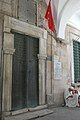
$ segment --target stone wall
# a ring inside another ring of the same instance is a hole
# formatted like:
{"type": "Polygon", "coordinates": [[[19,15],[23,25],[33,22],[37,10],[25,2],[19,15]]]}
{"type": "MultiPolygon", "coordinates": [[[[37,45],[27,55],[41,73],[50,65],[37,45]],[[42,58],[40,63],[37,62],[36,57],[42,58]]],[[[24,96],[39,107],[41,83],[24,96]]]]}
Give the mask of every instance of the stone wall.
{"type": "Polygon", "coordinates": [[[68,61],[67,46],[68,45],[64,43],[59,40],[55,39],[54,39],[53,35],[51,38],[51,35],[48,35],[47,50],[47,74],[46,72],[47,76],[47,97],[48,95],[47,101],[49,105],[51,104],[55,105],[59,105],[63,104],[64,100],[63,98],[64,90],[68,84],[68,70],[69,72],[68,61]],[[59,68],[55,68],[58,67],[55,65],[59,64],[59,68]],[[51,59],[52,57],[52,61],[51,59]]]}
{"type": "MultiPolygon", "coordinates": [[[[52,34],[51,32],[48,28],[45,20],[44,17],[47,6],[44,0],[39,0],[37,4],[37,9],[36,13],[37,13],[37,18],[36,20],[37,24],[34,23],[35,19],[31,19],[31,12],[30,14],[28,10],[27,12],[28,12],[27,16],[25,16],[26,12],[25,8],[24,10],[24,14],[20,12],[20,8],[17,7],[20,7],[18,1],[19,0],[0,0],[0,12],[2,16],[0,18],[0,43],[1,47],[0,52],[2,48],[2,39],[3,33],[2,35],[3,29],[3,21],[4,15],[9,15],[9,16],[17,18],[21,20],[37,26],[47,30],[48,32],[47,47],[46,46],[47,52],[46,67],[45,71],[46,69],[46,77],[45,75],[46,79],[45,78],[46,82],[46,91],[47,103],[51,105],[53,104],[57,105],[61,105],[63,102],[63,93],[64,89],[68,83],[68,72],[69,68],[67,64],[68,64],[67,48],[67,44],[66,44],[63,42],[59,40],[57,40],[56,36],[53,32],[52,34]],[[54,73],[57,71],[54,68],[54,59],[56,59],[56,62],[60,63],[61,67],[61,71],[60,72],[61,76],[60,79],[55,78],[54,73]],[[28,22],[27,20],[28,18],[28,22]]],[[[34,15],[35,14],[35,10],[34,10],[32,15],[34,15]]],[[[21,6],[21,9],[23,9],[23,6],[21,6]]],[[[0,59],[1,57],[1,52],[0,54],[0,59]]]]}
{"type": "Polygon", "coordinates": [[[2,87],[3,83],[2,81],[3,77],[2,75],[3,73],[3,40],[4,34],[3,33],[4,25],[3,27],[4,19],[4,15],[7,15],[17,18],[17,12],[18,0],[0,0],[0,112],[1,114],[2,104],[2,91],[3,87],[2,89],[3,85],[2,87]]]}
{"type": "Polygon", "coordinates": [[[46,89],[47,103],[50,105],[59,105],[63,104],[64,101],[63,96],[64,90],[69,83],[68,84],[69,74],[68,70],[69,72],[68,58],[67,49],[67,45],[64,39],[63,43],[61,40],[58,39],[57,41],[56,35],[55,33],[51,33],[51,32],[48,28],[45,20],[44,17],[46,10],[47,6],[46,3],[41,0],[39,0],[38,5],[38,26],[47,30],[48,32],[47,47],[47,54],[46,69],[46,89]],[[58,64],[54,62],[57,62],[57,60],[60,65],[61,63],[61,72],[60,70],[61,77],[59,79],[55,78],[55,75],[54,75],[56,71],[54,68],[54,64],[58,64]],[[53,60],[57,59],[56,60],[56,61],[53,60]]]}
{"type": "Polygon", "coordinates": [[[19,5],[18,10],[18,18],[23,21],[33,25],[37,25],[37,1],[33,0],[19,0],[19,4],[18,7],[19,5]]]}
{"type": "Polygon", "coordinates": [[[0,14],[0,113],[1,111],[1,103],[2,99],[1,101],[2,95],[2,68],[3,70],[2,65],[3,65],[2,60],[3,59],[2,52],[2,44],[3,32],[3,16],[4,15],[0,14]]]}
{"type": "Polygon", "coordinates": [[[56,72],[55,74],[56,68],[55,67],[53,70],[54,74],[53,72],[54,75],[53,76],[54,85],[53,83],[54,87],[54,93],[53,91],[54,97],[54,103],[58,105],[59,105],[63,104],[64,100],[63,95],[64,97],[64,90],[68,84],[68,58],[67,49],[67,45],[62,42],[58,41],[57,42],[56,41],[54,45],[53,43],[53,49],[54,55],[58,56],[57,57],[57,60],[54,59],[54,64],[53,62],[54,66],[56,63],[55,61],[59,60],[58,61],[60,65],[61,63],[61,67],[56,69],[58,69],[62,70],[58,72],[60,73],[57,73],[57,75],[60,74],[59,77],[57,77],[55,76],[56,72]]]}
{"type": "Polygon", "coordinates": [[[18,0],[0,0],[0,13],[11,16],[16,17],[17,17],[17,12],[18,0]]]}

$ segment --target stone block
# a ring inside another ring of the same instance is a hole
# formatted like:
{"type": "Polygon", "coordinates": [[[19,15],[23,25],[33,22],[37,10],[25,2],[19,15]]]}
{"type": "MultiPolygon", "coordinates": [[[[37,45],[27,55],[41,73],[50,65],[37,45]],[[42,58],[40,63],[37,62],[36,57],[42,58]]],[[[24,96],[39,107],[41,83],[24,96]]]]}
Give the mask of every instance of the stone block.
{"type": "Polygon", "coordinates": [[[47,109],[42,110],[33,112],[29,112],[22,114],[21,114],[14,116],[5,117],[5,119],[3,120],[29,120],[33,119],[44,116],[50,114],[54,113],[52,112],[54,111],[47,109]]]}
{"type": "Polygon", "coordinates": [[[50,94],[51,92],[52,86],[51,88],[52,84],[51,86],[52,83],[51,78],[51,61],[47,61],[47,69],[46,73],[47,71],[46,81],[47,85],[47,89],[45,90],[47,90],[47,94],[50,94]]]}
{"type": "Polygon", "coordinates": [[[4,33],[4,49],[14,49],[14,35],[12,34],[4,33]]]}
{"type": "Polygon", "coordinates": [[[48,34],[48,38],[47,41],[48,39],[47,43],[50,44],[51,44],[52,40],[51,36],[48,34]]]}
{"type": "Polygon", "coordinates": [[[1,8],[2,6],[2,12],[4,12],[4,14],[9,14],[10,16],[12,12],[11,8],[11,5],[4,2],[3,1],[1,8]]]}
{"type": "Polygon", "coordinates": [[[0,0],[0,12],[2,7],[2,2],[0,0]]]}
{"type": "Polygon", "coordinates": [[[54,101],[53,94],[48,94],[47,97],[47,104],[49,105],[53,105],[54,101]]]}
{"type": "Polygon", "coordinates": [[[43,37],[45,39],[47,39],[47,32],[48,31],[44,30],[43,37]]]}
{"type": "Polygon", "coordinates": [[[11,0],[3,0],[5,3],[10,4],[11,4],[11,0]]]}
{"type": "Polygon", "coordinates": [[[50,56],[51,56],[52,52],[51,54],[51,45],[47,45],[47,55],[50,56]]]}

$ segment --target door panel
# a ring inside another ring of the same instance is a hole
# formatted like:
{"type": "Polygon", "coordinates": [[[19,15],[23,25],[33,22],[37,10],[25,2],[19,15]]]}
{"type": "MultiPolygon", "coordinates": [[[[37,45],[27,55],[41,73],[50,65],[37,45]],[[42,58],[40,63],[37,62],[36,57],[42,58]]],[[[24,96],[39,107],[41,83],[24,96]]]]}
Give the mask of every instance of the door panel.
{"type": "Polygon", "coordinates": [[[29,64],[28,68],[28,72],[29,78],[27,79],[28,85],[28,93],[27,91],[28,97],[28,101],[27,99],[28,105],[27,103],[28,107],[33,107],[37,106],[38,102],[38,83],[39,85],[38,80],[38,63],[37,54],[39,53],[39,49],[38,45],[39,47],[38,43],[39,45],[38,41],[39,42],[36,38],[36,41],[35,38],[30,38],[32,37],[27,36],[27,40],[29,40],[29,51],[28,55],[29,53],[28,62],[28,66],[29,64]]]}
{"type": "Polygon", "coordinates": [[[16,33],[14,33],[14,46],[16,50],[13,57],[13,72],[12,79],[13,77],[12,84],[12,110],[15,110],[27,107],[34,107],[38,105],[39,97],[38,97],[39,95],[38,90],[39,92],[38,87],[38,60],[37,55],[39,52],[39,40],[36,38],[35,38],[28,36],[23,35],[16,33]]]}
{"type": "Polygon", "coordinates": [[[23,48],[24,44],[24,36],[19,34],[16,34],[15,32],[14,39],[15,42],[14,43],[15,50],[16,50],[13,57],[13,70],[12,79],[13,77],[12,84],[12,107],[13,109],[17,108],[18,109],[22,108],[25,104],[24,102],[25,98],[25,86],[26,88],[25,83],[25,79],[24,81],[25,73],[25,59],[24,55],[25,57],[24,52],[24,46],[23,48]]]}

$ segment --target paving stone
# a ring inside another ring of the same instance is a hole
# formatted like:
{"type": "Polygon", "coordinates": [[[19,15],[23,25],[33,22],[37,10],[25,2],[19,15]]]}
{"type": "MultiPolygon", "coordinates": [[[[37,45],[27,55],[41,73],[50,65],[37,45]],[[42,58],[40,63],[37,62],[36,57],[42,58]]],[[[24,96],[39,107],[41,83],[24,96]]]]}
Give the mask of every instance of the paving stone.
{"type": "Polygon", "coordinates": [[[6,117],[5,120],[30,120],[31,119],[40,117],[53,113],[53,111],[48,109],[43,109],[45,110],[41,110],[33,112],[29,112],[22,114],[17,115],[9,117],[6,117]]]}
{"type": "Polygon", "coordinates": [[[59,107],[51,109],[53,110],[53,114],[46,115],[46,116],[35,119],[33,120],[80,120],[80,108],[72,108],[62,107],[59,107]]]}

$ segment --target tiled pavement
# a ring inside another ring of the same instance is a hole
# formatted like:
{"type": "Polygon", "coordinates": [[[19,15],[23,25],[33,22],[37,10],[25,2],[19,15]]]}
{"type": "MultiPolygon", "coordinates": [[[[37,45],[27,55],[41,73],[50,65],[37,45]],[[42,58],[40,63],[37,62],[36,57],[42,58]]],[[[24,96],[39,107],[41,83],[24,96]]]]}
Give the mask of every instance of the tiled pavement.
{"type": "Polygon", "coordinates": [[[53,110],[53,113],[39,118],[33,120],[80,120],[80,108],[72,108],[62,107],[59,107],[51,109],[53,110]]]}

